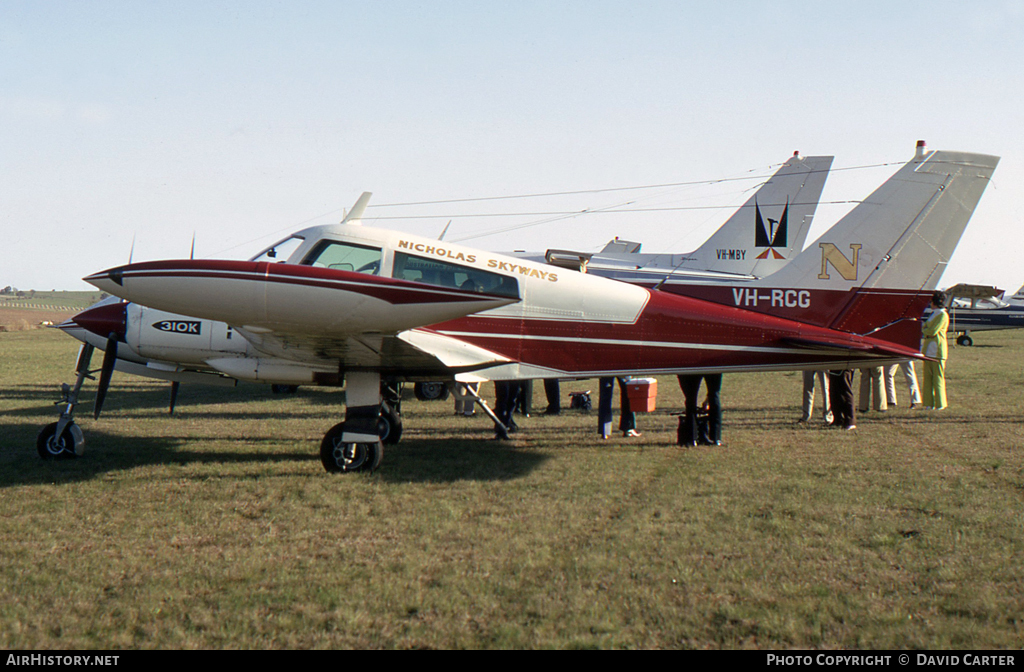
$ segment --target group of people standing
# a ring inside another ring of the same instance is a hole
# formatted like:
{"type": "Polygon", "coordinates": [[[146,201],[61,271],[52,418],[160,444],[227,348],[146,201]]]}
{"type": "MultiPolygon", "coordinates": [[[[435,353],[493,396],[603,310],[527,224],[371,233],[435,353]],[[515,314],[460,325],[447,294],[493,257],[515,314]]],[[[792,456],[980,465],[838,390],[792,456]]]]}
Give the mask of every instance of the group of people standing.
{"type": "MultiPolygon", "coordinates": [[[[922,328],[922,351],[925,356],[923,386],[919,389],[913,362],[909,360],[896,364],[861,369],[859,412],[866,413],[873,406],[875,411],[885,412],[889,406],[897,405],[895,375],[898,366],[902,371],[911,397],[910,409],[923,405],[927,410],[941,410],[947,407],[944,372],[948,351],[946,338],[949,322],[944,293],[936,290],[931,299],[932,312],[922,328]]],[[[812,417],[816,377],[822,393],[823,420],[831,425],[847,429],[856,429],[853,387],[854,369],[842,370],[822,371],[805,371],[803,378],[803,398],[801,422],[807,422],[812,417]]]]}

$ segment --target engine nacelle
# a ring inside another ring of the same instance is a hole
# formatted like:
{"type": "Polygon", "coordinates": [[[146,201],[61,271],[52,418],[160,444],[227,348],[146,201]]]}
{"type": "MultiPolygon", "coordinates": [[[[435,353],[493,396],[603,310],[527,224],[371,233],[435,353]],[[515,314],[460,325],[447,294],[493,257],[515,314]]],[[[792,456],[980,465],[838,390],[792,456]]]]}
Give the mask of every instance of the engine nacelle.
{"type": "Polygon", "coordinates": [[[249,354],[249,343],[226,323],[194,318],[158,310],[131,303],[127,307],[125,339],[129,347],[141,357],[177,363],[205,366],[208,360],[249,354]]]}

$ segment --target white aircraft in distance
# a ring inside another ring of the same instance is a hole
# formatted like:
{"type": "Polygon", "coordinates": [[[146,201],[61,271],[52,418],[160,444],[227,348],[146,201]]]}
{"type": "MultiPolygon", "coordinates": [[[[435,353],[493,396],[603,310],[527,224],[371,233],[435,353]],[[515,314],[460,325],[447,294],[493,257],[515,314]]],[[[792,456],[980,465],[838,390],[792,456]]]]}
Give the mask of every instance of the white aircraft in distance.
{"type": "MultiPolygon", "coordinates": [[[[685,254],[639,254],[639,243],[632,243],[624,254],[616,251],[625,247],[625,241],[612,241],[597,255],[548,250],[547,261],[578,270],[590,260],[590,273],[653,285],[667,277],[736,281],[776,271],[803,248],[834,156],[801,156],[796,151],[698,250],[685,254]]],[[[91,309],[108,304],[119,304],[125,313],[124,322],[132,325],[115,357],[105,357],[94,407],[94,417],[99,417],[113,371],[170,381],[170,409],[173,413],[180,382],[231,385],[237,382],[207,365],[205,361],[214,340],[230,341],[233,332],[227,324],[160,311],[110,297],[83,312],[81,321],[77,316],[56,326],[84,344],[75,370],[87,373],[94,349],[107,351],[107,333],[94,333],[80,324],[88,321],[91,309]]],[[[388,380],[382,387],[387,397],[379,426],[386,443],[398,442],[402,431],[400,412],[401,397],[399,384],[388,380]]],[[[417,381],[413,388],[420,400],[444,399],[449,392],[445,381],[417,381]]],[[[64,412],[72,414],[81,384],[64,391],[64,412]],[[75,401],[68,405],[68,395],[74,392],[75,401]]],[[[366,204],[364,199],[348,215],[342,223],[355,223],[361,218],[366,204]]],[[[272,248],[278,259],[289,252],[280,245],[272,248]]],[[[274,389],[295,389],[292,385],[279,384],[274,389]]],[[[545,254],[535,259],[543,262],[545,254]]]]}
{"type": "Polygon", "coordinates": [[[1020,287],[1016,293],[1010,297],[1009,302],[1013,305],[1024,305],[1024,286],[1020,287]]]}
{"type": "Polygon", "coordinates": [[[640,253],[641,243],[616,239],[608,243],[600,252],[590,253],[551,249],[542,254],[513,253],[514,256],[579,270],[585,267],[587,273],[652,286],[670,278],[679,281],[701,280],[730,282],[767,276],[779,270],[803,249],[834,156],[801,157],[797,152],[766,182],[697,250],[682,254],[658,254],[640,253]]]}
{"type": "Polygon", "coordinates": [[[1012,329],[1024,327],[1024,305],[1000,300],[1005,292],[994,287],[965,284],[961,283],[945,290],[950,316],[950,332],[957,334],[956,342],[963,347],[973,345],[972,332],[977,331],[1012,329]]]}
{"type": "MultiPolygon", "coordinates": [[[[210,347],[206,364],[236,379],[346,386],[345,419],[326,432],[319,451],[327,471],[371,471],[380,465],[383,449],[377,433],[382,375],[409,380],[455,379],[462,382],[523,379],[864,367],[920,358],[920,316],[997,164],[998,156],[935,151],[918,155],[783,269],[766,278],[735,284],[673,284],[674,294],[401,233],[349,224],[314,227],[295,233],[288,261],[169,260],[131,264],[95,273],[85,279],[100,289],[141,305],[228,324],[247,346],[210,347]]],[[[80,434],[63,418],[40,434],[40,454],[57,457],[78,453],[80,434]]],[[[130,327],[112,312],[108,324],[97,315],[89,327],[120,343],[130,327]]]]}

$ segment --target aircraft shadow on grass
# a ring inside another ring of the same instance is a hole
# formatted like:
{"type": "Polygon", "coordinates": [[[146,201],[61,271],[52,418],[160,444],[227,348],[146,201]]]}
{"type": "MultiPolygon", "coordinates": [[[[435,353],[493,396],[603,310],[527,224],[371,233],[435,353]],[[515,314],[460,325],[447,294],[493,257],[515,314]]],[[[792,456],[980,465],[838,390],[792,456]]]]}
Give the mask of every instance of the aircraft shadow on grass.
{"type": "MultiPolygon", "coordinates": [[[[329,413],[333,409],[340,416],[344,401],[343,393],[330,389],[301,389],[295,394],[278,395],[271,392],[268,385],[251,385],[244,388],[228,388],[209,386],[182,386],[175,405],[175,414],[198,414],[211,419],[226,419],[252,417],[282,419],[304,414],[314,414],[319,406],[329,413]],[[300,398],[307,408],[296,410],[293,406],[276,411],[267,409],[266,402],[283,401],[300,398]],[[206,408],[212,404],[230,404],[245,403],[241,410],[211,412],[206,408]],[[248,402],[265,402],[260,407],[248,402]]],[[[165,386],[141,386],[136,388],[120,389],[113,385],[104,405],[104,417],[119,411],[135,414],[167,414],[169,405],[169,388],[165,386]]],[[[15,416],[52,417],[55,421],[60,412],[55,407],[60,397],[59,387],[50,385],[24,384],[8,386],[3,391],[4,399],[25,402],[32,406],[0,411],[0,417],[15,416]]],[[[83,392],[76,416],[91,415],[94,398],[93,391],[87,388],[83,392]]]]}
{"type": "MultiPolygon", "coordinates": [[[[232,464],[251,463],[266,475],[266,463],[308,463],[310,476],[321,478],[341,478],[324,474],[318,453],[319,442],[296,438],[294,450],[260,449],[258,443],[281,445],[281,439],[254,439],[238,436],[239,450],[219,448],[204,449],[204,441],[184,432],[182,436],[141,437],[105,430],[97,425],[88,426],[85,456],[76,459],[51,461],[42,460],[36,450],[36,441],[41,425],[30,422],[12,422],[0,419],[0,436],[4,437],[0,450],[0,488],[40,484],[69,484],[90,480],[102,475],[149,465],[232,464]]],[[[387,468],[377,471],[372,477],[395,483],[432,482],[441,483],[467,480],[502,481],[517,479],[533,471],[547,460],[547,456],[506,443],[497,443],[479,438],[461,439],[414,439],[386,449],[390,460],[387,468]]],[[[233,438],[216,438],[217,443],[232,442],[233,438]]],[[[240,477],[251,478],[252,472],[240,477]]]]}

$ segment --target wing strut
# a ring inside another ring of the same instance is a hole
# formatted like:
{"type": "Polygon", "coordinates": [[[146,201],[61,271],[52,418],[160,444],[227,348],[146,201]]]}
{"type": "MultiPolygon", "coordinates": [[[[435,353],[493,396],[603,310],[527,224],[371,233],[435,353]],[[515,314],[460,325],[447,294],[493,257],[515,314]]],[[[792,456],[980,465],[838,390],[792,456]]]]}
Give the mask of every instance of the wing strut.
{"type": "Polygon", "coordinates": [[[511,438],[509,434],[509,428],[501,422],[495,413],[489,407],[486,401],[476,392],[468,386],[462,386],[465,390],[466,395],[472,397],[478,405],[482,408],[486,415],[492,419],[495,424],[496,431],[500,437],[507,440],[511,438]]]}

